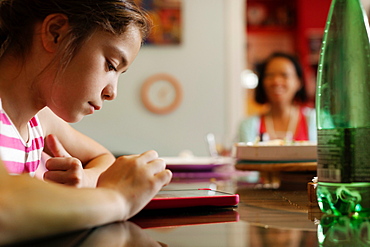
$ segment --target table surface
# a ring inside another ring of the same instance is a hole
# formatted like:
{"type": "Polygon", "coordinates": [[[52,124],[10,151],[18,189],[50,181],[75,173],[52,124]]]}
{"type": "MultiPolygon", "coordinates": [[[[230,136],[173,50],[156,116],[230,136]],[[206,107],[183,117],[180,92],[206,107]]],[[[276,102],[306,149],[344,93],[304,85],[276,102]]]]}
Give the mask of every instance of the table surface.
{"type": "MultiPolygon", "coordinates": [[[[175,173],[173,180],[165,189],[175,189],[210,188],[239,194],[240,200],[238,207],[224,208],[185,208],[187,209],[143,211],[127,222],[117,223],[77,232],[64,234],[22,244],[16,246],[143,246],[171,246],[180,247],[184,246],[199,247],[215,246],[230,247],[264,247],[268,246],[281,247],[308,246],[312,247],[319,246],[317,236],[317,222],[322,215],[317,204],[309,204],[307,189],[303,186],[296,186],[296,182],[289,186],[274,188],[269,187],[262,181],[256,181],[257,172],[239,171],[229,167],[222,172],[189,172],[175,173]]],[[[307,184],[307,174],[303,174],[301,184],[307,184]]]]}

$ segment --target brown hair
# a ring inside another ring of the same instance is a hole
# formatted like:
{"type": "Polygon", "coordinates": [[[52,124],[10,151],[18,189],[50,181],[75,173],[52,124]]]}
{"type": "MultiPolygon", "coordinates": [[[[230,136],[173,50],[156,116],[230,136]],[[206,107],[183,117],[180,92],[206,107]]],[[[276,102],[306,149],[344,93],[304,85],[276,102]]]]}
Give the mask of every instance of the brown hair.
{"type": "Polygon", "coordinates": [[[139,28],[143,40],[147,37],[151,24],[150,20],[145,12],[137,6],[133,0],[0,0],[0,59],[6,52],[12,52],[12,55],[19,56],[24,59],[29,51],[32,44],[35,23],[42,21],[49,15],[55,13],[65,14],[68,18],[70,28],[68,37],[65,41],[64,49],[61,55],[60,62],[63,69],[74,56],[85,41],[97,30],[103,30],[116,35],[124,33],[130,24],[134,24],[139,28]]]}

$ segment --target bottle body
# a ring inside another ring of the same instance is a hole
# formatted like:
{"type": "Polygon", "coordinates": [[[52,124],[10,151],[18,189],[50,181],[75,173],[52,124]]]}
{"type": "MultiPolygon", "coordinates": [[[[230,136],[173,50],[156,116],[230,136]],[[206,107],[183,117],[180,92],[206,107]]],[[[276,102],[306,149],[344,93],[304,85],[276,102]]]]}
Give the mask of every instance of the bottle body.
{"type": "Polygon", "coordinates": [[[365,13],[359,0],[333,0],[330,10],[325,30],[319,64],[316,97],[318,140],[318,164],[317,173],[319,182],[317,190],[318,201],[321,209],[327,214],[345,215],[358,212],[370,216],[370,189],[370,154],[369,150],[370,144],[367,140],[370,136],[370,57],[369,24],[365,13]]]}

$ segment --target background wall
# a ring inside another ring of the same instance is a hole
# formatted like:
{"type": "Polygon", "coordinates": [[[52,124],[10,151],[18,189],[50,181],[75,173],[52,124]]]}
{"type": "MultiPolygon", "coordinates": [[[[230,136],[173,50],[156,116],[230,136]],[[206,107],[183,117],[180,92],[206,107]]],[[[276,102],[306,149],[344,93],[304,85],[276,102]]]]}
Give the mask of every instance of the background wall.
{"type": "Polygon", "coordinates": [[[212,132],[219,136],[227,136],[231,138],[236,135],[237,126],[244,114],[243,103],[243,91],[240,85],[240,73],[244,68],[244,12],[245,0],[184,0],[182,5],[183,13],[183,33],[182,44],[178,46],[144,46],[128,71],[120,79],[117,99],[111,102],[106,102],[102,110],[84,118],[81,122],[72,125],[77,129],[101,143],[115,154],[121,154],[140,153],[150,149],[156,149],[161,156],[176,156],[183,150],[191,150],[196,156],[208,156],[208,151],[204,137],[208,132],[212,132]],[[140,88],[145,79],[156,73],[168,73],[176,77],[183,87],[183,100],[178,109],[167,115],[156,115],[146,110],[140,101],[140,88]]]}

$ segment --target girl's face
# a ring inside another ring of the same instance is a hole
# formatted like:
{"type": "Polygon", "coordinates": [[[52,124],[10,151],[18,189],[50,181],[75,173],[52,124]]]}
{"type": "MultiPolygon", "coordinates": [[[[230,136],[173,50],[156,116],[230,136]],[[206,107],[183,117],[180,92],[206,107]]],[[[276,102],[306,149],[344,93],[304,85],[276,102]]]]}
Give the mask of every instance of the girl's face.
{"type": "Polygon", "coordinates": [[[276,57],[271,60],[267,65],[265,71],[265,77],[263,82],[263,86],[265,90],[268,100],[272,104],[278,104],[289,103],[289,104],[293,101],[294,97],[297,92],[301,87],[301,83],[297,75],[294,64],[288,59],[283,57],[276,57]]]}
{"type": "Polygon", "coordinates": [[[60,73],[56,78],[50,89],[50,94],[47,98],[46,103],[49,108],[56,114],[67,122],[76,122],[82,119],[86,115],[94,113],[94,111],[102,108],[104,100],[113,100],[117,94],[117,84],[119,75],[127,70],[139,52],[141,45],[141,34],[136,26],[131,25],[123,35],[116,36],[103,31],[98,31],[89,39],[85,42],[76,55],[71,61],[64,72],[60,73]]]}

